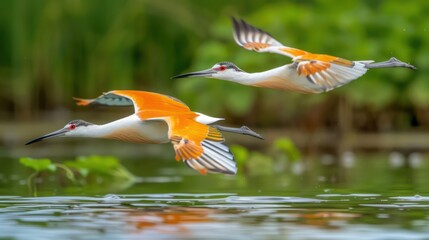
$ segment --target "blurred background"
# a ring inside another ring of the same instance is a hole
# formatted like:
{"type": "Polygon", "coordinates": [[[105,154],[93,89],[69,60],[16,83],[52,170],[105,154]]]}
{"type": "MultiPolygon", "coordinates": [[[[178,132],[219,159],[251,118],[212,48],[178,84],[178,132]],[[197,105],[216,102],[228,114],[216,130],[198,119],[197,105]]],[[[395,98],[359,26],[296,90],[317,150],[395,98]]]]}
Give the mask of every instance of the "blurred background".
{"type": "Polygon", "coordinates": [[[214,116],[227,118],[223,125],[239,126],[246,125],[266,136],[266,142],[240,136],[229,136],[231,140],[252,148],[265,148],[277,137],[289,137],[303,153],[340,152],[351,150],[427,150],[429,146],[429,29],[429,2],[424,0],[407,2],[399,1],[358,0],[351,1],[293,0],[286,1],[246,0],[231,1],[227,0],[128,1],[108,0],[15,0],[0,2],[0,138],[2,155],[22,155],[14,150],[29,139],[59,128],[72,119],[81,118],[97,123],[104,123],[131,113],[132,109],[87,109],[75,106],[72,97],[92,98],[112,89],[132,89],[158,92],[177,97],[189,105],[192,110],[214,116]],[[290,59],[272,54],[259,54],[244,50],[233,43],[230,16],[239,17],[267,31],[284,44],[316,53],[324,53],[352,60],[367,60],[384,61],[393,56],[416,66],[419,70],[397,69],[374,69],[356,81],[327,93],[311,95],[248,87],[233,83],[210,79],[169,79],[175,75],[190,71],[206,69],[221,61],[231,61],[247,72],[262,71],[289,63],[290,59]]]}
{"type": "Polygon", "coordinates": [[[248,239],[251,231],[254,238],[284,239],[362,239],[422,239],[429,234],[429,1],[369,0],[328,1],[322,0],[68,0],[0,0],[0,200],[0,239],[63,239],[74,234],[72,238],[123,239],[147,230],[149,239],[171,233],[174,239],[206,238],[213,239],[248,239]],[[88,108],[76,106],[72,97],[92,98],[113,89],[131,89],[158,92],[179,98],[195,111],[226,119],[221,125],[238,127],[246,125],[263,135],[265,140],[225,133],[226,142],[234,153],[238,168],[237,176],[214,174],[204,176],[174,160],[172,144],[150,145],[91,139],[53,139],[25,146],[26,141],[61,128],[72,119],[81,119],[100,124],[131,115],[133,108],[88,108]],[[359,79],[327,93],[307,95],[268,89],[259,89],[219,80],[198,78],[171,80],[174,75],[209,68],[219,61],[232,61],[245,71],[258,72],[290,63],[290,58],[273,54],[260,54],[244,50],[233,42],[231,16],[241,18],[268,32],[285,45],[316,53],[324,53],[352,60],[384,61],[394,57],[417,66],[417,70],[401,69],[373,69],[359,79]],[[54,198],[23,198],[18,196],[52,196],[54,198]],[[66,196],[98,196],[87,198],[75,198],[66,196]]]}

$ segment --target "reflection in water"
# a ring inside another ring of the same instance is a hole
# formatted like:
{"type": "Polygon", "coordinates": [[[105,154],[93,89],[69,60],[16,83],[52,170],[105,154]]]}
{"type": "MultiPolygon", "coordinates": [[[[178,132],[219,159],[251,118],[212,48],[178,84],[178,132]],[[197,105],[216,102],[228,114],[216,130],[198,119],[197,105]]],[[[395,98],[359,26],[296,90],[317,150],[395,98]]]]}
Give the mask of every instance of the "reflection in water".
{"type": "Polygon", "coordinates": [[[172,207],[152,209],[137,209],[131,212],[126,216],[125,221],[135,226],[137,231],[134,233],[154,232],[161,234],[180,235],[184,237],[187,235],[191,236],[190,230],[188,229],[187,225],[192,225],[202,223],[208,223],[216,221],[208,216],[219,210],[204,208],[176,207],[172,207]]]}
{"type": "Polygon", "coordinates": [[[43,178],[47,181],[40,184],[42,197],[19,197],[27,193],[24,174],[10,174],[0,173],[0,233],[0,239],[176,239],[358,239],[364,237],[368,239],[421,239],[429,235],[429,180],[427,176],[429,161],[421,160],[421,156],[412,155],[402,167],[390,167],[389,158],[360,160],[354,156],[346,156],[336,164],[327,158],[318,162],[300,162],[301,166],[285,165],[285,171],[267,176],[250,176],[242,173],[233,177],[213,175],[204,178],[191,172],[172,168],[170,162],[154,161],[139,161],[135,167],[129,167],[137,176],[146,176],[126,189],[113,189],[113,182],[97,182],[93,185],[63,187],[57,182],[57,178],[43,178]],[[105,194],[111,192],[122,194],[105,194]],[[51,197],[45,195],[59,195],[51,197]]]}
{"type": "Polygon", "coordinates": [[[326,228],[336,228],[345,227],[343,226],[347,224],[347,221],[352,220],[352,219],[361,217],[361,214],[352,213],[338,212],[321,211],[319,212],[309,213],[303,214],[299,214],[299,218],[303,219],[302,224],[304,225],[308,225],[326,228]]]}
{"type": "Polygon", "coordinates": [[[419,238],[429,233],[429,196],[408,196],[386,197],[375,194],[322,194],[312,198],[285,197],[279,196],[241,196],[221,194],[171,194],[120,195],[109,195],[101,198],[95,197],[48,197],[32,198],[4,196],[0,198],[0,238],[31,239],[150,239],[158,238],[177,239],[287,239],[341,239],[360,238],[364,233],[366,239],[379,239],[383,237],[399,239],[393,235],[404,237],[419,238]]]}

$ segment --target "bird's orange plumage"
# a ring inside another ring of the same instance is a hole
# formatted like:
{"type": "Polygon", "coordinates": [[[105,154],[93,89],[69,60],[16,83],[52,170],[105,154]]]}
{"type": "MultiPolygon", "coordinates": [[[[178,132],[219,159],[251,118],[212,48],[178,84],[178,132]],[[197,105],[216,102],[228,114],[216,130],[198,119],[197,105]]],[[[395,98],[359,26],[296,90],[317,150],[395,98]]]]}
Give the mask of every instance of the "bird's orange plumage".
{"type": "Polygon", "coordinates": [[[203,154],[203,149],[201,146],[201,142],[208,136],[209,130],[209,126],[199,123],[191,119],[185,115],[178,114],[178,115],[171,116],[166,119],[167,122],[170,127],[170,131],[169,133],[170,139],[174,139],[178,140],[174,145],[176,152],[176,159],[182,159],[184,160],[189,159],[195,159],[199,157],[203,154]]]}
{"type": "Polygon", "coordinates": [[[303,50],[289,47],[281,47],[280,50],[281,51],[291,55],[295,57],[297,56],[301,56],[309,53],[303,50]]]}
{"type": "Polygon", "coordinates": [[[245,44],[244,43],[243,47],[250,50],[257,51],[261,49],[263,49],[269,47],[270,45],[266,43],[254,42],[249,42],[245,44]]]}
{"type": "Polygon", "coordinates": [[[91,99],[85,99],[73,97],[73,99],[77,102],[75,103],[79,106],[86,106],[90,104],[93,100],[91,99]]]}
{"type": "Polygon", "coordinates": [[[136,115],[142,120],[155,119],[163,119],[169,124],[169,137],[173,142],[177,160],[195,159],[199,157],[203,154],[203,148],[201,147],[201,143],[209,134],[209,126],[199,123],[194,120],[198,115],[190,110],[186,105],[171,97],[164,95],[154,93],[138,91],[120,90],[110,92],[118,95],[130,98],[137,107],[136,115]]]}
{"type": "MultiPolygon", "coordinates": [[[[136,114],[141,120],[156,119],[163,119],[169,124],[169,132],[168,134],[173,144],[176,155],[176,160],[183,160],[196,159],[203,155],[204,151],[201,145],[201,142],[206,139],[216,141],[222,141],[224,140],[220,132],[215,128],[196,122],[195,119],[198,115],[190,110],[187,106],[176,100],[167,96],[156,94],[148,94],[136,91],[111,91],[115,94],[131,98],[141,111],[136,112],[136,114]]],[[[208,169],[202,168],[197,170],[202,174],[206,174],[207,170],[208,169]]]]}
{"type": "MultiPolygon", "coordinates": [[[[203,174],[205,174],[209,171],[228,173],[235,173],[235,164],[224,161],[233,161],[233,157],[227,147],[222,147],[224,139],[221,133],[217,128],[198,122],[197,119],[200,115],[190,110],[188,106],[177,99],[169,96],[150,92],[127,90],[114,90],[94,99],[83,99],[75,98],[78,105],[85,106],[90,105],[113,106],[130,106],[134,105],[135,114],[142,122],[159,121],[163,121],[167,123],[168,127],[168,138],[173,145],[176,155],[176,160],[182,160],[189,166],[203,174]]],[[[135,134],[135,129],[121,127],[119,131],[110,132],[109,138],[127,141],[150,143],[142,134],[135,134]]]]}
{"type": "MultiPolygon", "coordinates": [[[[228,147],[224,143],[224,138],[218,128],[208,125],[220,119],[191,111],[188,106],[176,98],[161,94],[141,91],[125,90],[113,90],[93,99],[86,99],[74,98],[79,106],[100,106],[129,107],[134,106],[134,114],[112,122],[100,125],[89,123],[82,120],[74,120],[67,124],[63,129],[32,140],[28,144],[39,141],[43,139],[62,135],[66,136],[103,138],[140,143],[161,143],[172,142],[176,156],[176,160],[182,160],[185,164],[203,174],[210,172],[229,174],[235,174],[237,170],[233,155],[228,147]],[[78,127],[81,131],[74,131],[78,127]]],[[[235,132],[234,128],[221,128],[226,131],[235,132]]]]}
{"type": "Polygon", "coordinates": [[[175,112],[180,111],[191,112],[188,106],[176,99],[172,97],[165,95],[150,92],[129,90],[115,90],[110,92],[111,93],[129,98],[133,101],[135,106],[138,111],[143,110],[159,110],[175,112]]]}
{"type": "Polygon", "coordinates": [[[354,63],[351,61],[341,58],[329,55],[323,54],[313,54],[309,53],[307,54],[301,55],[295,60],[298,61],[319,61],[327,63],[335,63],[335,64],[344,66],[348,67],[352,67],[354,63]]]}

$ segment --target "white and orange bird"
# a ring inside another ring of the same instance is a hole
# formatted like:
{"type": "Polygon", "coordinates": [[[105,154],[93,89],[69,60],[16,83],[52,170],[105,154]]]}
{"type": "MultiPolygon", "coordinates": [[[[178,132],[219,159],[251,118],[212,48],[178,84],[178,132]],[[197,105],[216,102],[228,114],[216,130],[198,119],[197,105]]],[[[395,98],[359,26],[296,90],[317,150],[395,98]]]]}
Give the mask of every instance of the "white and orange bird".
{"type": "Polygon", "coordinates": [[[235,174],[237,170],[234,157],[229,148],[224,143],[224,138],[220,131],[232,132],[262,138],[261,136],[244,126],[240,128],[225,127],[211,124],[224,119],[207,116],[201,113],[191,111],[187,105],[175,98],[165,95],[150,92],[126,90],[113,90],[94,99],[82,99],[76,98],[78,105],[85,106],[99,105],[108,106],[134,106],[134,114],[124,118],[102,125],[93,124],[82,120],[72,120],[61,129],[30,141],[26,145],[49,138],[61,136],[66,137],[79,137],[112,139],[131,142],[157,144],[171,142],[174,148],[177,161],[181,160],[189,166],[202,174],[209,172],[229,174],[235,174]]]}
{"type": "Polygon", "coordinates": [[[233,34],[235,42],[243,48],[257,52],[266,52],[279,54],[292,58],[292,63],[285,65],[266,71],[254,73],[248,73],[240,69],[234,64],[230,62],[221,62],[216,64],[211,68],[206,70],[178,75],[172,78],[202,77],[213,78],[230,81],[252,86],[293,91],[303,93],[317,93],[326,92],[350,82],[360,77],[366,73],[368,69],[375,68],[382,68],[403,67],[412,69],[416,69],[414,66],[400,61],[395,58],[391,58],[390,60],[376,63],[372,60],[358,61],[351,61],[339,57],[322,54],[315,54],[302,50],[286,46],[277,41],[268,33],[247,23],[243,20],[232,19],[234,29],[233,34]]]}

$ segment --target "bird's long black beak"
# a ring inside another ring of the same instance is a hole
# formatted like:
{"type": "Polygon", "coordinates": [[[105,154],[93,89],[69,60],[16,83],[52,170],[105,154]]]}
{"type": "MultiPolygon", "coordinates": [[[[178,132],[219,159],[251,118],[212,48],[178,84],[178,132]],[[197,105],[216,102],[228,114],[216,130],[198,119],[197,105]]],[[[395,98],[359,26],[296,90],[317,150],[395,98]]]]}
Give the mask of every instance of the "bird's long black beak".
{"type": "Polygon", "coordinates": [[[63,136],[66,132],[70,131],[68,129],[64,128],[59,130],[58,130],[48,134],[42,136],[32,140],[26,143],[25,145],[27,145],[44,140],[44,139],[56,137],[63,136]]]}
{"type": "Polygon", "coordinates": [[[211,77],[212,75],[213,74],[217,72],[211,69],[207,69],[207,70],[200,71],[188,73],[177,75],[171,78],[174,79],[181,78],[198,77],[211,77]]]}

